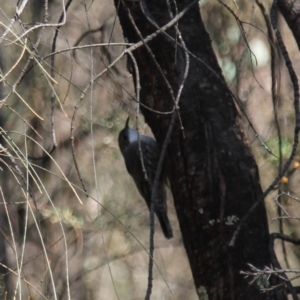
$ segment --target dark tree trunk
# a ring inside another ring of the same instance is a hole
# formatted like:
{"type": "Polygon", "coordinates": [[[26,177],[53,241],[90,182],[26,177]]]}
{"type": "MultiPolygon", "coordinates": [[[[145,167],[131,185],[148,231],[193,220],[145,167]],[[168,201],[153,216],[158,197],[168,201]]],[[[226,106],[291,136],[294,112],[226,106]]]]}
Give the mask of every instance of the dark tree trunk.
{"type": "MultiPolygon", "coordinates": [[[[257,167],[239,124],[238,113],[230,92],[225,82],[200,15],[198,4],[195,4],[179,22],[179,29],[188,50],[199,59],[190,56],[190,66],[188,75],[179,104],[182,123],[184,130],[180,130],[180,123],[177,119],[168,148],[167,154],[171,169],[170,178],[172,192],[185,247],[192,271],[196,288],[200,296],[207,294],[209,299],[286,299],[281,290],[261,293],[256,282],[252,284],[239,273],[243,270],[249,270],[248,263],[262,269],[266,266],[271,266],[268,244],[269,234],[265,207],[263,200],[250,216],[237,237],[234,247],[229,247],[229,243],[240,221],[262,194],[257,167]]],[[[153,109],[165,112],[172,111],[174,104],[162,74],[144,45],[133,53],[139,66],[141,90],[141,103],[153,109]]],[[[148,44],[154,56],[171,85],[174,95],[177,95],[185,65],[185,55],[183,49],[161,33],[148,44]]],[[[140,38],[133,26],[128,13],[132,15],[134,22],[144,38],[156,30],[155,26],[148,21],[140,8],[140,1],[121,1],[118,13],[125,37],[131,42],[139,42],[140,38]]],[[[163,144],[171,119],[171,114],[166,115],[158,114],[142,108],[146,121],[150,125],[159,144],[163,144]]],[[[146,1],[146,15],[161,27],[171,20],[165,1],[146,1]]],[[[178,13],[182,11],[192,0],[181,0],[177,2],[178,13]]],[[[176,39],[175,26],[166,32],[176,39]]],[[[115,0],[117,8],[119,0],[115,0]]],[[[174,5],[171,4],[174,15],[174,5]]]]}
{"type": "Polygon", "coordinates": [[[299,50],[300,48],[300,0],[278,0],[278,7],[279,9],[286,21],[293,34],[298,45],[299,50]]]}

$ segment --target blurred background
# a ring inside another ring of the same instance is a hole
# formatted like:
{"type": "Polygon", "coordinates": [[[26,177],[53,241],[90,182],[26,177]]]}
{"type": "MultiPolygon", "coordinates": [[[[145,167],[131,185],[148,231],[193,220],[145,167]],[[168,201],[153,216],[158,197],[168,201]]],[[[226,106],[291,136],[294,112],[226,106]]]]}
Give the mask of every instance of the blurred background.
{"type": "MultiPolygon", "coordinates": [[[[122,54],[126,47],[113,2],[109,0],[95,1],[72,1],[68,7],[65,23],[61,17],[64,2],[57,0],[45,2],[38,0],[24,1],[24,7],[19,3],[18,18],[14,18],[18,4],[0,0],[1,35],[0,56],[1,77],[0,142],[0,229],[1,235],[0,252],[1,272],[0,287],[1,299],[144,299],[148,279],[149,211],[126,170],[117,142],[118,133],[124,126],[127,116],[131,116],[131,127],[135,126],[137,108],[132,76],[127,70],[126,57],[122,54]],[[43,21],[56,26],[41,27],[43,21]],[[117,59],[117,63],[105,71],[105,68],[117,59]]],[[[266,23],[260,8],[252,1],[238,1],[238,8],[233,1],[225,1],[243,23],[244,37],[232,13],[217,1],[200,1],[202,17],[211,36],[212,42],[226,81],[238,99],[245,130],[258,165],[263,189],[267,188],[277,175],[280,167],[289,157],[293,141],[294,123],[293,90],[281,55],[276,56],[276,77],[279,81],[276,102],[271,99],[271,55],[266,23]],[[256,132],[241,112],[245,111],[256,132]],[[244,36],[252,52],[247,47],[244,36]]],[[[175,238],[165,240],[158,223],[155,231],[155,257],[153,299],[198,299],[182,241],[171,194],[168,190],[168,210],[175,238]]],[[[266,199],[271,231],[279,230],[298,239],[299,193],[299,155],[278,187],[266,199]],[[279,213],[285,218],[278,222],[279,213]]],[[[299,269],[299,248],[277,242],[276,250],[283,268],[299,269]]],[[[299,69],[299,51],[291,33],[279,14],[279,26],[295,69],[299,69]]],[[[140,132],[151,135],[150,129],[139,115],[140,132]]],[[[265,10],[269,12],[270,1],[264,1],[265,10]]]]}

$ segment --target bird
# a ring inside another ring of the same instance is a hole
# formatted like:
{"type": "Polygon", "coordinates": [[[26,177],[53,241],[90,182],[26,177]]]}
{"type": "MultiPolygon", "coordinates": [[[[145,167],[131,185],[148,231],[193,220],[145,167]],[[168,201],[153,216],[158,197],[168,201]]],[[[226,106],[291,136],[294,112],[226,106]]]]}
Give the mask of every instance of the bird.
{"type": "MultiPolygon", "coordinates": [[[[118,139],[119,147],[124,158],[126,169],[133,179],[139,192],[144,199],[150,211],[151,204],[151,194],[155,176],[160,156],[160,152],[156,140],[151,137],[144,135],[139,135],[137,131],[130,128],[129,125],[129,117],[128,117],[125,124],[125,128],[120,131],[118,139]],[[139,145],[138,134],[140,139],[141,151],[139,149],[139,145]],[[146,178],[144,170],[146,170],[147,178],[146,178]],[[143,170],[142,160],[145,168],[143,170]]],[[[167,205],[166,200],[167,198],[165,186],[166,180],[165,172],[163,170],[158,183],[158,184],[154,201],[154,211],[159,221],[163,233],[166,239],[169,239],[173,237],[173,233],[167,213],[167,205]]]]}

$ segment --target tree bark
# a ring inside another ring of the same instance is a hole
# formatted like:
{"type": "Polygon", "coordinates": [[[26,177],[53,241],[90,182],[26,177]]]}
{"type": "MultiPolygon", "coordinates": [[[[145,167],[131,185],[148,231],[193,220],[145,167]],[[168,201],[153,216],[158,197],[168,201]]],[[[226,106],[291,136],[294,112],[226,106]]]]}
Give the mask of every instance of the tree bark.
{"type": "Polygon", "coordinates": [[[278,0],[278,7],[281,13],[285,19],[294,36],[300,50],[300,0],[278,0]]]}
{"type": "MultiPolygon", "coordinates": [[[[196,288],[200,299],[237,299],[285,299],[285,294],[279,289],[261,294],[257,281],[252,284],[239,273],[243,270],[249,270],[248,262],[261,269],[272,264],[268,250],[269,233],[265,207],[262,200],[250,216],[237,237],[233,248],[228,246],[239,223],[253,205],[261,198],[262,194],[257,167],[240,126],[238,113],[231,94],[226,84],[211,45],[211,41],[202,21],[197,3],[178,22],[180,32],[188,50],[191,51],[189,72],[179,103],[179,114],[184,130],[182,130],[178,117],[166,152],[170,166],[170,183],[184,244],[189,260],[196,288]]],[[[145,46],[135,50],[134,55],[139,68],[141,89],[141,103],[157,111],[168,112],[174,108],[174,102],[165,80],[155,61],[155,59],[171,85],[175,97],[181,83],[186,62],[184,49],[161,33],[148,44],[154,56],[150,55],[145,46]]],[[[126,38],[132,43],[140,41],[140,37],[133,25],[133,20],[144,38],[157,30],[149,20],[155,21],[160,28],[171,20],[166,2],[160,1],[121,1],[115,0],[120,21],[126,38]],[[144,3],[147,8],[145,17],[139,5],[144,3]]],[[[162,147],[171,119],[171,114],[158,114],[143,107],[142,111],[158,142],[162,147]]],[[[192,0],[182,0],[175,2],[179,13],[183,10],[192,0]]],[[[181,44],[174,26],[166,32],[181,44]]],[[[176,7],[171,3],[174,16],[176,7]]]]}

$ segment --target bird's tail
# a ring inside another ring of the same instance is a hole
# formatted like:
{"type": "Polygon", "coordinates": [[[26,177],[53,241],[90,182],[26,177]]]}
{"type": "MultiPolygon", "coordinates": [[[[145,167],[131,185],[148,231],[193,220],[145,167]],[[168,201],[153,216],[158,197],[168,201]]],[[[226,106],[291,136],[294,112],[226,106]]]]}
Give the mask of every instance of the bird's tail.
{"type": "Polygon", "coordinates": [[[172,228],[170,224],[170,222],[166,213],[164,212],[157,211],[156,214],[157,216],[165,238],[169,239],[173,237],[173,233],[172,228]]]}

